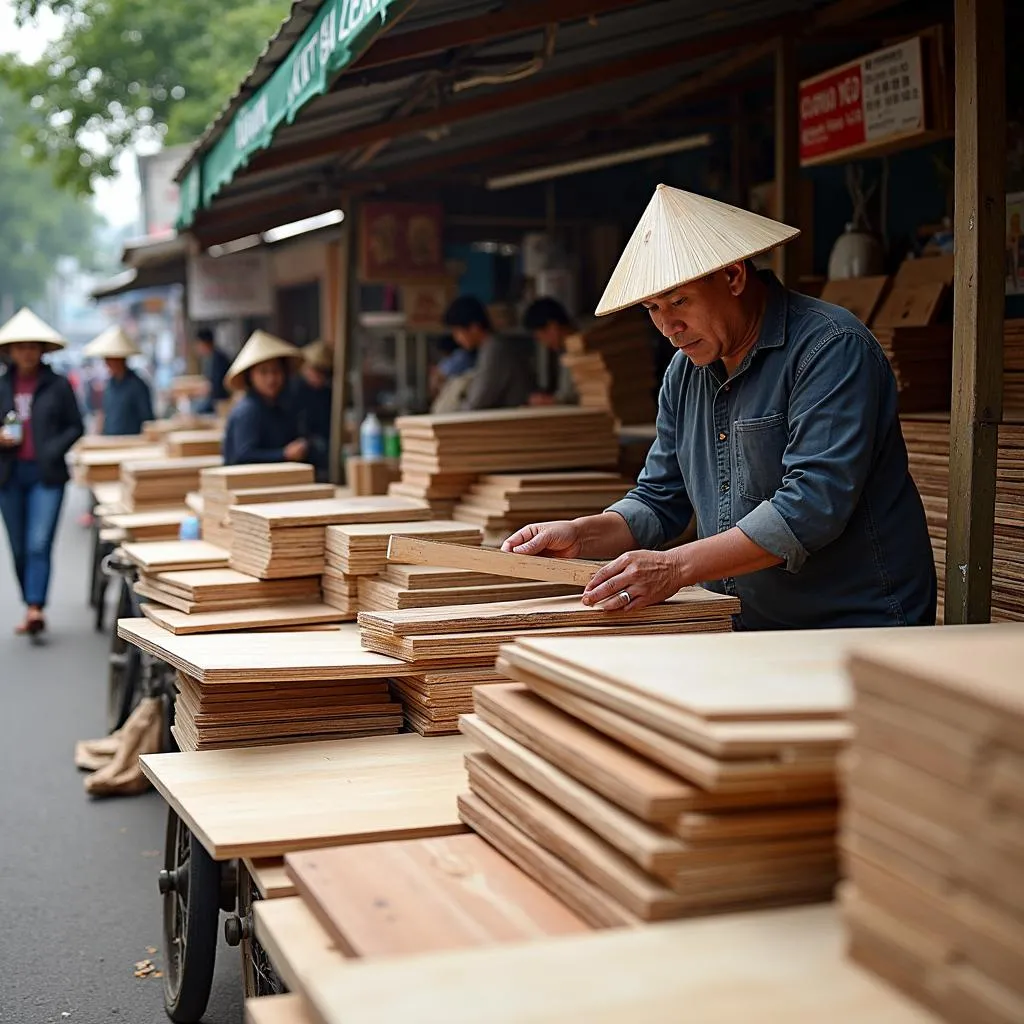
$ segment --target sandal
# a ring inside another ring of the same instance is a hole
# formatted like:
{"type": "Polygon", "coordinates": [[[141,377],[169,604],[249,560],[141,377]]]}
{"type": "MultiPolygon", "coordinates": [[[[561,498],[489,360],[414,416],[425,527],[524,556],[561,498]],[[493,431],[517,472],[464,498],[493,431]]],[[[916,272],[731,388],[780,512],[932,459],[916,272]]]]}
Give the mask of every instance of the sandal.
{"type": "Polygon", "coordinates": [[[45,619],[41,611],[28,612],[24,621],[15,627],[15,635],[21,635],[36,636],[46,630],[45,619]]]}

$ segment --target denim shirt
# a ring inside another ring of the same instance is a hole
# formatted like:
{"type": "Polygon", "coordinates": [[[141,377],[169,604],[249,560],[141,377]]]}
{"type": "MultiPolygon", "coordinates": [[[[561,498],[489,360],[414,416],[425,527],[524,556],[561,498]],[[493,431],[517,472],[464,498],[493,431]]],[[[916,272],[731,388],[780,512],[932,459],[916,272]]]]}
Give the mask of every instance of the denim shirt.
{"type": "Polygon", "coordinates": [[[657,435],[635,489],[610,509],[623,516],[639,546],[653,549],[681,534],[695,512],[700,538],[738,527],[757,545],[780,558],[783,564],[744,576],[706,583],[709,589],[739,597],[743,609],[736,627],[751,629],[918,625],[935,623],[936,576],[923,505],[909,472],[907,453],[897,414],[897,387],[888,360],[869,330],[846,310],[784,289],[772,274],[763,274],[770,292],[758,341],[731,378],[720,362],[699,368],[678,351],[666,373],[659,399],[657,435]]]}
{"type": "Polygon", "coordinates": [[[226,425],[222,448],[224,465],[285,462],[284,447],[300,437],[297,417],[294,410],[283,402],[269,403],[253,392],[248,392],[231,410],[226,425]]]}

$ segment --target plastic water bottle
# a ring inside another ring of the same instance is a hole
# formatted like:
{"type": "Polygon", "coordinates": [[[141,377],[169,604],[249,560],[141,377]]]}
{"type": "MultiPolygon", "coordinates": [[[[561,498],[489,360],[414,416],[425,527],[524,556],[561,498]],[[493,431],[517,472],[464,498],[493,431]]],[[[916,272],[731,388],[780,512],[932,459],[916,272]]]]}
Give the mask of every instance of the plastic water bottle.
{"type": "Polygon", "coordinates": [[[360,454],[366,459],[379,459],[384,457],[384,432],[380,421],[374,412],[369,412],[363,421],[360,428],[360,454]]]}
{"type": "Polygon", "coordinates": [[[392,459],[396,459],[400,458],[401,452],[401,444],[399,432],[394,426],[389,426],[385,429],[384,436],[384,454],[386,458],[392,459]]]}
{"type": "Polygon", "coordinates": [[[22,422],[16,411],[12,410],[4,417],[2,428],[4,434],[7,440],[13,444],[17,445],[22,443],[24,434],[22,422]]]}
{"type": "Polygon", "coordinates": [[[182,521],[179,530],[179,540],[186,541],[190,541],[199,540],[201,535],[199,519],[195,516],[189,516],[182,521]]]}

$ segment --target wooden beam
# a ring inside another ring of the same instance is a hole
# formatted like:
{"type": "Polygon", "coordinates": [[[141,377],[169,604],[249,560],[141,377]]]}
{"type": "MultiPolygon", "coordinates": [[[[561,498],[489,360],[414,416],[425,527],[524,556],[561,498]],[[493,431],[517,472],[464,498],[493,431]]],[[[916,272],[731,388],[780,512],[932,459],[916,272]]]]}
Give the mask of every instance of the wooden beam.
{"type": "MultiPolygon", "coordinates": [[[[776,217],[784,223],[799,227],[799,176],[798,97],[799,83],[792,37],[783,37],[776,41],[775,72],[775,177],[776,217]]],[[[796,282],[795,247],[780,246],[775,255],[775,265],[781,281],[792,287],[796,282]]]]}
{"type": "Polygon", "coordinates": [[[1006,93],[1004,0],[955,0],[955,201],[954,353],[946,562],[945,619],[947,623],[988,622],[990,617],[998,427],[1002,414],[1002,359],[1004,319],[1005,170],[1006,93]]]}
{"type": "Polygon", "coordinates": [[[432,27],[393,36],[386,35],[376,42],[345,74],[354,73],[371,68],[430,55],[465,46],[478,45],[508,36],[540,29],[550,24],[577,20],[631,6],[636,0],[532,0],[507,5],[505,9],[478,17],[459,21],[451,21],[432,27]]]}
{"type": "Polygon", "coordinates": [[[906,0],[838,0],[814,14],[807,23],[807,29],[810,33],[865,19],[883,11],[906,2],[906,0]]]}
{"type": "Polygon", "coordinates": [[[688,41],[639,53],[554,76],[542,76],[519,85],[490,92],[434,110],[390,121],[370,124],[334,135],[268,151],[255,159],[250,166],[253,173],[289,166],[301,161],[326,157],[386,139],[399,138],[478,117],[486,116],[627,78],[641,76],[678,63],[739,47],[792,27],[792,19],[779,20],[696,37],[688,41]]]}

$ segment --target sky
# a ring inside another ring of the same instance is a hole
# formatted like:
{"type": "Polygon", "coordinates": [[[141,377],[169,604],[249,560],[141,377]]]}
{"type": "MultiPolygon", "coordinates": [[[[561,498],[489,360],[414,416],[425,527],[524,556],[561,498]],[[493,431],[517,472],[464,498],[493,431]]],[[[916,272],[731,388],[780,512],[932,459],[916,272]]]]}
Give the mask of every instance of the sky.
{"type": "MultiPolygon", "coordinates": [[[[110,180],[99,179],[94,182],[94,207],[113,225],[119,227],[137,220],[140,193],[135,160],[133,154],[125,154],[117,161],[118,175],[110,180]]],[[[47,43],[59,33],[60,25],[59,19],[48,11],[43,11],[37,23],[18,29],[15,24],[14,12],[11,0],[0,0],[0,52],[15,52],[22,60],[33,61],[41,55],[47,43]]]]}

